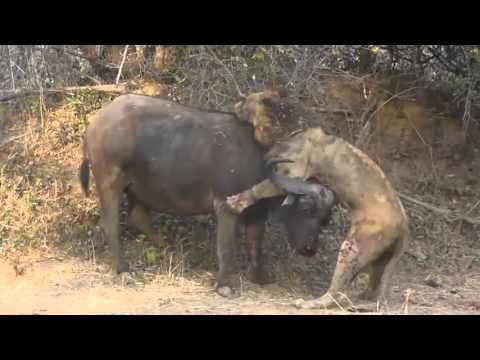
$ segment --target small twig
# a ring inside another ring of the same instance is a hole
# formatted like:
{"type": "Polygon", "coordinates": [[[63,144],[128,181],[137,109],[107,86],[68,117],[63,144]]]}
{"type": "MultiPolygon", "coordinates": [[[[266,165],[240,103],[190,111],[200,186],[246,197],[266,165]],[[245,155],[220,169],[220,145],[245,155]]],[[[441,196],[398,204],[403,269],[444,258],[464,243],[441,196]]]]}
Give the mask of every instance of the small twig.
{"type": "Polygon", "coordinates": [[[25,71],[18,65],[14,62],[13,61],[13,65],[16,67],[25,75],[25,71]]]}
{"type": "Polygon", "coordinates": [[[398,192],[399,197],[403,199],[413,203],[421,206],[432,211],[443,214],[450,214],[451,212],[450,210],[446,209],[439,208],[435,206],[416,199],[405,194],[399,193],[398,192]]]}
{"type": "Polygon", "coordinates": [[[93,60],[91,58],[82,54],[78,52],[67,49],[65,46],[51,46],[51,50],[52,49],[58,52],[62,52],[70,55],[76,57],[84,59],[89,61],[93,60]]]}
{"type": "Polygon", "coordinates": [[[348,302],[350,306],[354,307],[354,305],[350,298],[344,293],[342,292],[338,292],[338,294],[344,298],[348,302]]]}
{"type": "MultiPolygon", "coordinates": [[[[393,95],[384,102],[373,111],[368,118],[365,124],[365,125],[361,131],[361,133],[365,131],[369,130],[371,121],[373,118],[379,111],[381,109],[387,104],[394,99],[400,97],[401,95],[406,93],[415,89],[422,88],[420,87],[414,87],[407,89],[393,95]]],[[[359,140],[357,140],[357,142],[360,146],[361,143],[364,147],[366,144],[366,139],[363,137],[367,136],[362,134],[360,135],[359,136],[359,140]],[[364,139],[360,138],[361,135],[364,139]]],[[[370,133],[370,139],[373,135],[373,133],[370,133]]],[[[374,102],[374,105],[376,105],[376,102],[374,102]]],[[[369,111],[368,112],[364,114],[367,115],[369,111]]]]}
{"type": "Polygon", "coordinates": [[[470,213],[480,204],[480,200],[476,202],[465,214],[466,215],[470,213]]]}
{"type": "Polygon", "coordinates": [[[348,114],[353,114],[353,111],[349,109],[330,109],[322,107],[313,107],[313,109],[317,112],[335,113],[348,114]]]}
{"type": "Polygon", "coordinates": [[[15,80],[13,70],[13,63],[11,57],[10,49],[10,45],[7,45],[8,57],[9,61],[10,73],[11,77],[12,89],[15,90],[15,80]]]}
{"type": "Polygon", "coordinates": [[[404,311],[404,315],[408,315],[408,311],[409,299],[412,292],[412,291],[410,288],[406,290],[405,295],[404,311]]]}
{"type": "Polygon", "coordinates": [[[118,85],[122,72],[123,67],[127,56],[127,53],[129,45],[125,45],[125,46],[122,58],[116,79],[116,80],[115,84],[118,85]]]}
{"type": "Polygon", "coordinates": [[[423,144],[427,147],[428,147],[429,151],[430,158],[433,172],[435,181],[438,183],[438,176],[435,165],[434,164],[433,153],[433,149],[432,145],[428,144],[424,139],[418,130],[415,126],[410,119],[407,118],[408,121],[410,126],[413,128],[416,133],[416,134],[423,144]]]}
{"type": "Polygon", "coordinates": [[[399,97],[404,94],[410,91],[421,88],[422,87],[411,87],[413,88],[406,89],[392,96],[383,103],[372,113],[367,121],[370,121],[373,117],[373,116],[377,114],[377,112],[387,104],[394,99],[399,97]]]}
{"type": "Polygon", "coordinates": [[[27,134],[24,133],[13,137],[6,140],[0,144],[0,150],[8,144],[14,141],[26,136],[27,134]]]}
{"type": "Polygon", "coordinates": [[[92,58],[93,57],[86,56],[78,52],[69,50],[63,46],[64,47],[51,46],[50,48],[59,52],[61,51],[72,56],[80,58],[87,60],[90,64],[94,64],[106,69],[118,69],[118,65],[107,63],[107,62],[92,58]]]}
{"type": "Polygon", "coordinates": [[[346,312],[346,309],[329,293],[327,293],[327,296],[336,304],[339,309],[345,312],[346,312]]]}
{"type": "Polygon", "coordinates": [[[76,73],[89,79],[96,83],[98,85],[102,85],[101,81],[78,70],[74,69],[73,69],[76,73]]]}
{"type": "Polygon", "coordinates": [[[462,120],[463,124],[464,131],[467,132],[470,123],[471,117],[471,108],[472,102],[473,92],[475,85],[475,79],[473,78],[473,74],[471,74],[471,70],[469,69],[470,76],[469,83],[465,100],[464,112],[462,120]]]}
{"type": "Polygon", "coordinates": [[[228,73],[232,80],[240,97],[245,98],[246,98],[246,95],[242,93],[238,84],[234,76],[230,70],[228,68],[217,56],[213,51],[213,50],[208,47],[209,46],[204,46],[205,49],[210,53],[217,63],[219,63],[225,70],[228,73]]]}
{"type": "Polygon", "coordinates": [[[44,128],[44,113],[43,115],[44,109],[44,90],[42,85],[40,82],[40,86],[39,101],[40,110],[41,126],[43,130],[44,128]]]}
{"type": "Polygon", "coordinates": [[[480,224],[480,218],[474,218],[466,216],[470,211],[463,215],[447,209],[440,208],[435,206],[413,198],[407,195],[398,192],[399,197],[403,199],[423,207],[427,209],[438,213],[444,215],[447,220],[450,221],[462,220],[472,224],[476,225],[480,224]]]}
{"type": "MultiPolygon", "coordinates": [[[[75,86],[67,87],[59,89],[43,89],[43,94],[65,93],[85,90],[90,89],[95,90],[100,92],[113,93],[125,93],[126,91],[124,84],[117,85],[113,84],[102,84],[104,85],[92,86],[75,86]]],[[[41,91],[39,89],[35,90],[25,89],[18,89],[18,88],[14,91],[8,91],[0,92],[0,102],[11,100],[20,97],[29,96],[40,95],[41,91]]]]}
{"type": "Polygon", "coordinates": [[[304,129],[297,129],[299,130],[295,130],[286,136],[289,138],[292,137],[304,131],[304,129]]]}
{"type": "Polygon", "coordinates": [[[92,249],[92,253],[93,267],[96,268],[96,264],[95,247],[93,241],[91,237],[91,235],[89,238],[92,249]]]}
{"type": "Polygon", "coordinates": [[[373,100],[369,102],[369,103],[365,109],[360,119],[360,124],[364,124],[362,128],[359,133],[356,143],[356,146],[361,146],[365,143],[367,136],[370,131],[371,125],[370,118],[368,121],[364,122],[366,117],[375,107],[377,103],[377,101],[372,97],[373,100]]]}

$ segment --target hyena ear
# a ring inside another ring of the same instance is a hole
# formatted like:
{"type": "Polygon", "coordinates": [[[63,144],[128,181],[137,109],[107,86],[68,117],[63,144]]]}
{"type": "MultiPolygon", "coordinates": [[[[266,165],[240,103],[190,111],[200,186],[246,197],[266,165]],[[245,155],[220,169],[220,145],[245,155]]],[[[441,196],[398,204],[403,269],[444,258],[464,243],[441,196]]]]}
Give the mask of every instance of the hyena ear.
{"type": "Polygon", "coordinates": [[[275,106],[277,102],[274,98],[270,97],[266,97],[261,100],[264,106],[271,107],[271,108],[275,106]]]}
{"type": "Polygon", "coordinates": [[[271,91],[277,94],[280,98],[284,98],[288,97],[288,91],[282,86],[277,86],[271,91]]]}
{"type": "Polygon", "coordinates": [[[285,87],[283,83],[283,81],[276,80],[272,80],[265,85],[267,93],[269,91],[272,96],[277,96],[281,98],[284,98],[288,96],[288,92],[285,87]]]}

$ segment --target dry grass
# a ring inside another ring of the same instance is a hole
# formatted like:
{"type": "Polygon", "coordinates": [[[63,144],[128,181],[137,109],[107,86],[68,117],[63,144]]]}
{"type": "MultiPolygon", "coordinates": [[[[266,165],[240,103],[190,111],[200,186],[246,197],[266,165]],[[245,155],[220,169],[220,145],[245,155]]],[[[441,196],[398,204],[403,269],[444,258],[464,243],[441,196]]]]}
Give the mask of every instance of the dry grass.
{"type": "Polygon", "coordinates": [[[2,205],[0,227],[2,250],[5,251],[26,249],[31,246],[47,249],[55,244],[64,243],[67,247],[72,247],[87,240],[89,232],[98,218],[98,211],[94,200],[84,198],[77,184],[78,168],[81,158],[81,139],[85,124],[85,117],[76,115],[72,102],[58,108],[44,109],[40,112],[32,106],[20,116],[8,119],[7,125],[9,134],[23,134],[21,138],[8,144],[2,149],[0,171],[0,194],[2,205]]]}
{"type": "MultiPolygon", "coordinates": [[[[109,251],[103,240],[99,226],[99,205],[95,190],[95,184],[91,182],[92,197],[86,198],[81,190],[78,178],[78,171],[82,158],[83,134],[89,122],[101,106],[113,98],[87,90],[65,99],[57,106],[52,105],[39,111],[37,99],[23,107],[21,116],[9,118],[5,125],[8,140],[0,150],[0,197],[2,205],[0,212],[0,250],[4,256],[18,257],[25,254],[31,249],[63,251],[89,261],[95,269],[107,260],[109,251]]],[[[215,244],[209,238],[198,241],[188,241],[195,237],[197,222],[163,215],[155,222],[159,230],[172,240],[175,245],[159,249],[149,246],[142,235],[134,236],[126,231],[125,238],[127,256],[135,272],[136,281],[160,281],[164,283],[178,283],[188,271],[193,277],[199,268],[209,271],[209,280],[202,278],[203,282],[211,281],[215,267],[215,244]]],[[[214,224],[210,223],[210,231],[214,224]]]]}

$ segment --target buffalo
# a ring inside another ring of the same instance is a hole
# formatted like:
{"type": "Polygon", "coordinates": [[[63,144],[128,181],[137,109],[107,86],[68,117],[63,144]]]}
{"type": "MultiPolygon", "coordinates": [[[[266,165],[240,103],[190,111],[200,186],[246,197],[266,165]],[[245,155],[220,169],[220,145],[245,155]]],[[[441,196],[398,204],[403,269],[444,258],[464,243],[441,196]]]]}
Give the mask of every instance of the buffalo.
{"type": "MultiPolygon", "coordinates": [[[[245,190],[267,178],[270,171],[264,160],[266,149],[255,140],[255,129],[247,120],[238,118],[239,110],[233,113],[198,109],[158,98],[129,94],[118,97],[103,108],[87,129],[84,141],[84,158],[80,168],[80,179],[83,190],[88,197],[89,176],[90,168],[93,173],[101,205],[102,228],[113,253],[113,270],[117,273],[128,271],[128,264],[124,258],[120,238],[119,211],[123,194],[128,195],[128,222],[144,233],[158,245],[162,245],[164,239],[151,226],[151,211],[181,216],[189,216],[215,214],[217,219],[217,253],[219,265],[216,290],[220,295],[229,296],[234,293],[234,261],[236,230],[237,224],[245,224],[250,265],[248,275],[249,280],[262,285],[269,282],[262,259],[261,245],[264,237],[266,219],[271,211],[280,208],[280,219],[286,227],[291,246],[304,256],[315,255],[320,227],[328,221],[334,201],[333,193],[317,184],[318,191],[331,195],[320,198],[312,194],[298,195],[283,195],[261,201],[240,214],[233,213],[226,205],[226,197],[245,190]]],[[[262,114],[268,114],[267,107],[275,103],[279,95],[271,91],[259,97],[257,104],[262,114]]]]}

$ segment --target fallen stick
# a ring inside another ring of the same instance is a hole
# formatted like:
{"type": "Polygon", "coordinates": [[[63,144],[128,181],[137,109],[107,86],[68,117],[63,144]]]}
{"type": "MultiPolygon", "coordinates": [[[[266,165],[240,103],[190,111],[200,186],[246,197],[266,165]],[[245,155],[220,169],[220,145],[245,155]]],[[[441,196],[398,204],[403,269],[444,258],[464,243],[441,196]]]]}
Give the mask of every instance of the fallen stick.
{"type": "Polygon", "coordinates": [[[128,50],[129,46],[130,45],[126,45],[124,49],[124,50],[121,62],[116,79],[116,80],[115,84],[118,86],[119,81],[122,74],[123,67],[126,60],[128,50]]]}
{"type": "Polygon", "coordinates": [[[480,218],[473,218],[459,213],[451,210],[440,208],[435,206],[416,199],[407,195],[398,192],[400,198],[421,206],[425,208],[434,212],[439,213],[445,216],[447,220],[451,221],[462,220],[475,225],[480,224],[480,218]]]}
{"type": "Polygon", "coordinates": [[[26,134],[21,134],[10,138],[6,140],[1,143],[0,144],[0,150],[7,145],[12,142],[26,136],[26,134]]]}
{"type": "Polygon", "coordinates": [[[349,114],[353,114],[353,111],[349,109],[331,109],[323,107],[311,107],[317,112],[332,113],[349,114]]]}
{"type": "MultiPolygon", "coordinates": [[[[87,86],[75,86],[67,87],[59,89],[43,89],[42,93],[45,95],[47,94],[75,92],[90,89],[95,90],[100,92],[115,93],[122,94],[126,92],[125,84],[119,84],[118,86],[114,84],[103,84],[105,85],[87,86]]],[[[15,90],[7,91],[0,92],[0,102],[8,101],[19,97],[23,97],[39,95],[41,94],[41,90],[20,89],[15,90]]]]}
{"type": "Polygon", "coordinates": [[[422,201],[401,193],[398,193],[399,197],[408,201],[416,204],[433,211],[436,212],[443,214],[449,214],[452,212],[451,210],[439,208],[433,205],[426,203],[422,201]]]}

